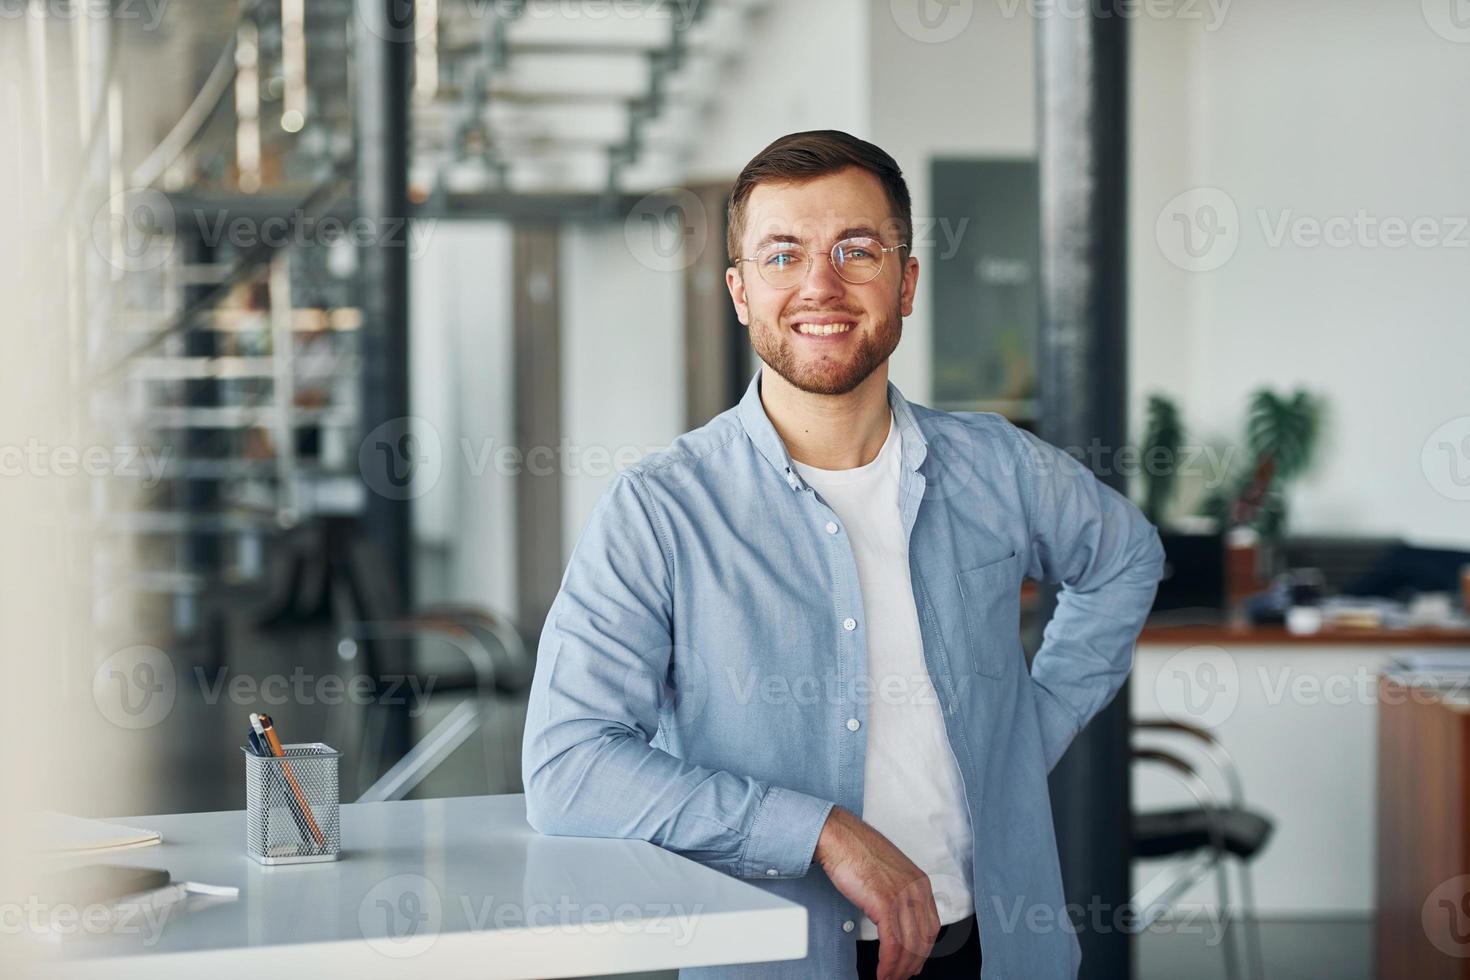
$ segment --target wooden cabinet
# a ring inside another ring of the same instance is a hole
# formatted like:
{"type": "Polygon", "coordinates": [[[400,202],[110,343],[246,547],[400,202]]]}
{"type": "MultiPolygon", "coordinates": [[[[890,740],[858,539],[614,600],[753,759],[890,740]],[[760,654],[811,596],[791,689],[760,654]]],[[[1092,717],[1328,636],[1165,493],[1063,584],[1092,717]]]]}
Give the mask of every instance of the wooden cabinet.
{"type": "Polygon", "coordinates": [[[1443,690],[1413,685],[1410,678],[1386,674],[1379,678],[1377,901],[1377,977],[1384,980],[1470,980],[1470,689],[1443,690]]]}

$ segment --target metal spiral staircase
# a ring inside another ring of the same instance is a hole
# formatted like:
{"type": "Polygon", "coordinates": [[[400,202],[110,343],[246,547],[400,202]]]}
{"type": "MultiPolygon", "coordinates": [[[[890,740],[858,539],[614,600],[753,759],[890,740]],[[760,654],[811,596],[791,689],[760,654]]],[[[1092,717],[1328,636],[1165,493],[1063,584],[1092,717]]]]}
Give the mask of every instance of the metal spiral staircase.
{"type": "MultiPolygon", "coordinates": [[[[358,468],[363,310],[358,307],[359,247],[322,229],[349,227],[355,213],[353,162],[358,150],[353,45],[365,0],[250,0],[228,15],[177,11],[176,18],[216,19],[180,42],[196,63],[193,100],[137,167],[123,167],[118,104],[132,98],[118,69],[120,46],[137,40],[121,22],[104,26],[105,39],[76,44],[76,74],[95,80],[93,140],[80,161],[69,211],[72,220],[101,200],[73,289],[84,298],[93,423],[107,440],[137,448],[143,464],[129,486],[99,483],[92,508],[100,540],[92,580],[98,620],[141,615],[145,626],[185,634],[198,628],[197,599],[213,582],[249,581],[260,575],[273,537],[311,515],[361,513],[365,494],[358,468]]],[[[555,216],[568,209],[612,215],[619,199],[678,184],[749,18],[766,0],[649,1],[641,7],[584,0],[419,0],[413,30],[409,199],[424,215],[555,216]]]]}

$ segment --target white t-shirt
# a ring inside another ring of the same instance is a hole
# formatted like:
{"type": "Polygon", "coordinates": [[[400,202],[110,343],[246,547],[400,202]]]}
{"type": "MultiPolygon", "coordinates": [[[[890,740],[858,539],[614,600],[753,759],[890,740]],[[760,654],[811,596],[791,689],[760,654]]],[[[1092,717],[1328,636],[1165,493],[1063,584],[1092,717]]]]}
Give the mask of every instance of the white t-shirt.
{"type": "MultiPolygon", "coordinates": [[[[867,465],[845,470],[824,470],[795,462],[796,470],[836,513],[855,557],[866,620],[868,722],[862,819],[886,836],[930,878],[942,925],[963,919],[975,911],[971,887],[972,833],[959,767],[947,739],[941,708],[923,657],[922,641],[910,574],[908,544],[900,512],[901,435],[891,415],[888,435],[877,457],[867,465]]],[[[863,916],[859,934],[861,939],[877,939],[876,925],[863,916]]]]}

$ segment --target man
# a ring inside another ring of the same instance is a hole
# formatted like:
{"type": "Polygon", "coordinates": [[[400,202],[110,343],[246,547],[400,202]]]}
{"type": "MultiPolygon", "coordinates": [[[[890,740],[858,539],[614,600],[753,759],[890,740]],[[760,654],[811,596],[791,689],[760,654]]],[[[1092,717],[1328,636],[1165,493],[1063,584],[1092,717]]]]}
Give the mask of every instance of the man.
{"type": "Polygon", "coordinates": [[[798,902],[808,909],[808,955],[801,961],[683,971],[699,977],[786,978],[981,976],[1013,978],[1075,977],[1080,953],[1065,913],[1046,777],[1074,736],[1120,687],[1162,568],[1159,537],[1137,509],[1068,456],[992,414],[946,414],[908,403],[886,377],[918,284],[908,192],[898,166],[884,150],[842,132],[820,131],[782,137],[755,157],[737,178],[730,205],[728,291],[763,365],[738,405],[619,475],[600,501],[575,549],[542,634],[524,742],[523,764],[529,822],[545,834],[643,838],[798,902]],[[1062,583],[1060,602],[1029,672],[1018,636],[1019,590],[1025,576],[1062,583]]]}

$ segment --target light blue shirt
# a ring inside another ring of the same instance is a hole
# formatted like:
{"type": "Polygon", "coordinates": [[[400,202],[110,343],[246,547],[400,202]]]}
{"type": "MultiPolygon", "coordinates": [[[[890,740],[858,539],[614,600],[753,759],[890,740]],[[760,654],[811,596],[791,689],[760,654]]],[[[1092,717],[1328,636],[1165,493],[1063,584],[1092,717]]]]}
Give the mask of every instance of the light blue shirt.
{"type": "MultiPolygon", "coordinates": [[[[864,613],[855,559],[839,518],[801,478],[760,402],[758,371],[739,405],[619,474],[600,500],[574,550],[542,633],[522,750],[528,821],[543,834],[644,839],[798,902],[808,910],[806,960],[685,970],[680,976],[703,978],[854,978],[858,911],[813,862],[814,844],[834,803],[862,816],[867,706],[877,694],[867,679],[864,613]]],[[[1064,903],[1046,776],[1083,725],[1112,699],[1129,671],[1133,647],[1161,577],[1163,553],[1156,531],[1133,505],[1068,455],[990,413],[945,413],[908,403],[891,383],[887,392],[902,439],[900,503],[926,662],[962,776],[974,838],[973,886],[986,978],[1072,978],[1081,958],[1064,903]],[[1019,636],[1019,592],[1027,577],[1061,583],[1060,600],[1029,671],[1019,636]]]]}

